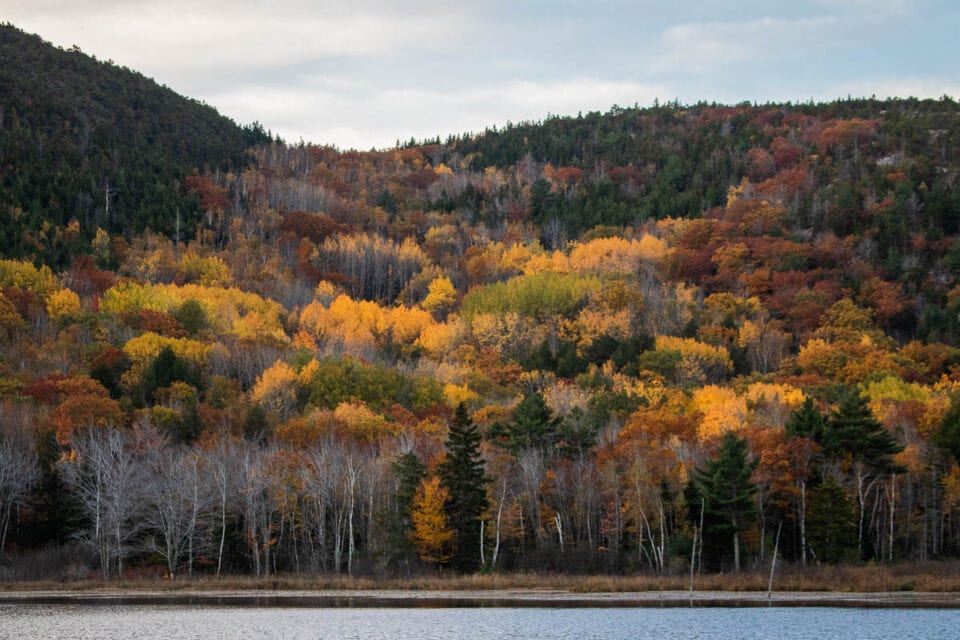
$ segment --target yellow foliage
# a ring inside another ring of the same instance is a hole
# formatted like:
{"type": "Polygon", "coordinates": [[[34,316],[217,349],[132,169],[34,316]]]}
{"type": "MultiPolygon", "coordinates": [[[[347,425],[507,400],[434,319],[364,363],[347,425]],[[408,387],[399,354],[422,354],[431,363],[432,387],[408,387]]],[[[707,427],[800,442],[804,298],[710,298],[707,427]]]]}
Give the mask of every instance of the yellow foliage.
{"type": "Polygon", "coordinates": [[[314,296],[317,302],[325,307],[329,305],[341,292],[337,286],[326,280],[321,280],[314,289],[314,296]]]}
{"type": "Polygon", "coordinates": [[[575,244],[570,252],[569,259],[570,266],[573,271],[599,274],[622,273],[631,274],[636,273],[644,262],[655,262],[669,253],[665,241],[645,233],[640,239],[627,240],[619,237],[596,238],[588,242],[575,244]]]}
{"type": "Polygon", "coordinates": [[[57,289],[57,281],[51,269],[45,265],[38,268],[29,262],[12,260],[0,260],[0,288],[15,287],[26,291],[30,291],[43,298],[57,289]]]}
{"type": "Polygon", "coordinates": [[[296,403],[297,387],[300,381],[298,373],[282,360],[277,360],[271,367],[265,370],[257,379],[251,393],[252,399],[262,406],[264,410],[280,417],[285,417],[294,407],[296,403]]]}
{"type": "Polygon", "coordinates": [[[802,390],[790,385],[761,382],[750,384],[745,393],[744,398],[753,405],[775,402],[785,405],[792,410],[797,408],[805,401],[805,396],[802,390]]]}
{"type": "Polygon", "coordinates": [[[279,303],[235,288],[210,287],[194,284],[180,286],[172,284],[141,284],[133,282],[123,282],[104,292],[100,305],[101,311],[108,314],[135,313],[143,309],[173,313],[187,300],[194,300],[200,305],[210,326],[216,333],[236,335],[240,337],[268,336],[282,341],[286,340],[282,321],[285,311],[279,303]]]}
{"type": "Polygon", "coordinates": [[[214,256],[202,256],[193,251],[188,251],[181,256],[178,265],[178,271],[183,277],[186,282],[193,282],[205,286],[214,286],[221,287],[229,285],[233,280],[233,274],[230,268],[221,258],[214,256]]]}
{"type": "Polygon", "coordinates": [[[383,416],[373,411],[364,403],[360,401],[352,401],[339,404],[334,411],[334,419],[352,435],[359,440],[376,440],[385,436],[395,436],[402,432],[402,426],[396,423],[391,423],[383,416]]]}
{"type": "Polygon", "coordinates": [[[75,315],[81,311],[81,303],[79,295],[69,289],[61,289],[50,294],[47,299],[46,304],[47,311],[51,318],[56,320],[62,316],[68,316],[75,315]]]}
{"type": "Polygon", "coordinates": [[[439,478],[422,479],[414,497],[411,509],[411,516],[413,523],[411,538],[418,550],[420,558],[426,562],[439,563],[447,562],[451,556],[454,532],[449,526],[445,506],[450,497],[447,489],[440,484],[439,478]]]}
{"type": "Polygon", "coordinates": [[[701,375],[707,380],[718,380],[733,371],[733,364],[726,347],[710,345],[692,338],[683,338],[672,336],[657,336],[655,340],[655,351],[678,351],[681,356],[681,362],[679,367],[683,372],[683,376],[693,381],[701,375]]]}
{"type": "Polygon", "coordinates": [[[422,303],[422,307],[430,312],[442,315],[451,311],[456,303],[457,293],[450,279],[444,276],[442,276],[433,280],[429,285],[428,290],[428,294],[422,303]]]}
{"type": "Polygon", "coordinates": [[[491,348],[500,353],[507,356],[515,356],[526,352],[534,346],[540,344],[546,335],[547,327],[533,319],[511,311],[501,315],[495,314],[478,314],[472,318],[470,325],[472,334],[481,348],[491,348]]]}
{"type": "Polygon", "coordinates": [[[737,395],[733,388],[708,385],[694,390],[691,402],[691,408],[701,413],[702,417],[698,426],[698,436],[701,441],[717,438],[727,432],[740,430],[746,423],[748,414],[746,399],[737,395]]]}
{"type": "Polygon", "coordinates": [[[170,347],[177,357],[186,359],[199,366],[205,365],[212,348],[210,344],[187,338],[175,338],[164,336],[151,332],[146,332],[127,341],[122,349],[131,360],[131,368],[123,374],[122,381],[131,386],[137,385],[146,369],[165,347],[170,347]]]}
{"type": "Polygon", "coordinates": [[[422,331],[415,344],[421,347],[434,357],[442,356],[450,353],[453,349],[462,339],[465,329],[458,317],[453,317],[444,323],[437,323],[422,331]]]}
{"type": "Polygon", "coordinates": [[[519,243],[514,243],[508,247],[504,248],[499,258],[499,268],[504,271],[510,272],[523,273],[527,264],[534,255],[539,254],[543,254],[543,250],[538,242],[530,246],[519,243]]]}
{"type": "Polygon", "coordinates": [[[469,389],[468,385],[457,385],[450,383],[444,385],[443,389],[444,397],[446,404],[451,407],[456,407],[461,403],[468,403],[475,400],[479,397],[477,393],[469,389]]]}
{"type": "Polygon", "coordinates": [[[326,307],[317,301],[311,303],[300,313],[299,324],[300,329],[322,341],[333,342],[349,350],[372,349],[378,345],[391,344],[414,345],[423,336],[430,333],[438,324],[427,311],[419,308],[399,307],[382,308],[374,302],[362,300],[357,301],[342,293],[326,307]]]}

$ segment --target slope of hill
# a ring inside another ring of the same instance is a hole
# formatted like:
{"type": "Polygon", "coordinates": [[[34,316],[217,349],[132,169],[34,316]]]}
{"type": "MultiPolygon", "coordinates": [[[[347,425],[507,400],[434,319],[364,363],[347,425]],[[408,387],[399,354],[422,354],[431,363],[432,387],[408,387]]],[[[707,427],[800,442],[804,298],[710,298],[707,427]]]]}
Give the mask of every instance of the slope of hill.
{"type": "Polygon", "coordinates": [[[8,25],[0,25],[0,201],[4,222],[0,229],[0,252],[21,256],[38,255],[56,265],[80,239],[90,239],[99,226],[109,232],[135,233],[147,227],[166,232],[173,230],[178,209],[185,229],[192,231],[197,205],[178,183],[196,169],[237,167],[246,163],[245,148],[269,140],[258,124],[243,129],[208,106],[180,96],[136,72],[85,55],[76,49],[63,50],[8,25]],[[72,220],[79,224],[79,233],[66,229],[72,220]]]}
{"type": "Polygon", "coordinates": [[[207,108],[174,96],[135,75],[5,29],[4,62],[16,55],[22,74],[3,66],[2,149],[5,250],[49,261],[0,259],[0,469],[17,469],[0,488],[0,558],[2,575],[42,575],[44,565],[91,569],[93,555],[104,577],[163,561],[167,574],[188,571],[408,573],[446,564],[458,569],[681,573],[699,559],[705,569],[766,568],[771,549],[795,565],[960,557],[960,131],[958,105],[951,100],[851,100],[819,105],[662,105],[565,118],[373,153],[267,141],[261,129],[239,130],[207,108]],[[91,527],[116,491],[108,528],[91,527]],[[191,239],[169,237],[178,209],[191,239]],[[89,490],[91,478],[116,478],[106,493],[89,490]]]}

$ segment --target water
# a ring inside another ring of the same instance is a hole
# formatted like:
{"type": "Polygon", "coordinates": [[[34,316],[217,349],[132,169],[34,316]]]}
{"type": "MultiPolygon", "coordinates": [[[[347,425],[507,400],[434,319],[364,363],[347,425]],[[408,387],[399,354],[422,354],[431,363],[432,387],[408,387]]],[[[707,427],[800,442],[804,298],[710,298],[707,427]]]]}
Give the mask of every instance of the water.
{"type": "Polygon", "coordinates": [[[204,606],[66,605],[0,604],[0,640],[161,640],[177,639],[194,640],[270,639],[297,640],[500,640],[533,638],[547,640],[673,640],[677,639],[746,640],[832,640],[956,640],[960,626],[960,610],[936,609],[764,608],[638,609],[583,608],[247,608],[204,606]]]}

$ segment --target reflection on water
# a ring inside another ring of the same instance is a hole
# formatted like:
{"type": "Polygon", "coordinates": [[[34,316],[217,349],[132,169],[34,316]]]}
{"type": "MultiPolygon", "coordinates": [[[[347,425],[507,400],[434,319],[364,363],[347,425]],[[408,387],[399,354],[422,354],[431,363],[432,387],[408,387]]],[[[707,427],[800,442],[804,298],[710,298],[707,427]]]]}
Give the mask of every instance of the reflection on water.
{"type": "Polygon", "coordinates": [[[449,608],[437,609],[386,608],[375,609],[307,608],[253,608],[170,606],[0,604],[0,637],[4,640],[98,640],[161,639],[218,640],[222,639],[355,640],[525,639],[566,640],[610,639],[665,640],[692,638],[786,640],[817,638],[851,640],[955,640],[960,626],[960,610],[873,610],[824,608],[698,609],[556,609],[449,608]]]}

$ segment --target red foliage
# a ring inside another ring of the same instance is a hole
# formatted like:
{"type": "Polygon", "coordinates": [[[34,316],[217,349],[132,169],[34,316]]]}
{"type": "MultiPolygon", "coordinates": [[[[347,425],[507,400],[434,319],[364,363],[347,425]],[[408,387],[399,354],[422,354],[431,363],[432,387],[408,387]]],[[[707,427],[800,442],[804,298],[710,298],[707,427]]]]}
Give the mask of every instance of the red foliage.
{"type": "Polygon", "coordinates": [[[230,201],[227,190],[214,182],[209,176],[189,176],[184,179],[184,184],[188,192],[197,194],[200,199],[201,207],[206,211],[228,211],[230,208],[230,201]]]}
{"type": "Polygon", "coordinates": [[[63,275],[66,286],[78,294],[84,296],[103,293],[115,284],[116,278],[114,273],[99,268],[91,257],[87,255],[80,255],[75,258],[69,271],[63,275]]]}
{"type": "Polygon", "coordinates": [[[291,211],[285,215],[280,225],[280,231],[290,233],[296,236],[309,238],[313,242],[318,244],[333,234],[344,233],[348,230],[348,226],[335,221],[327,215],[311,213],[300,211],[291,211]]]}

